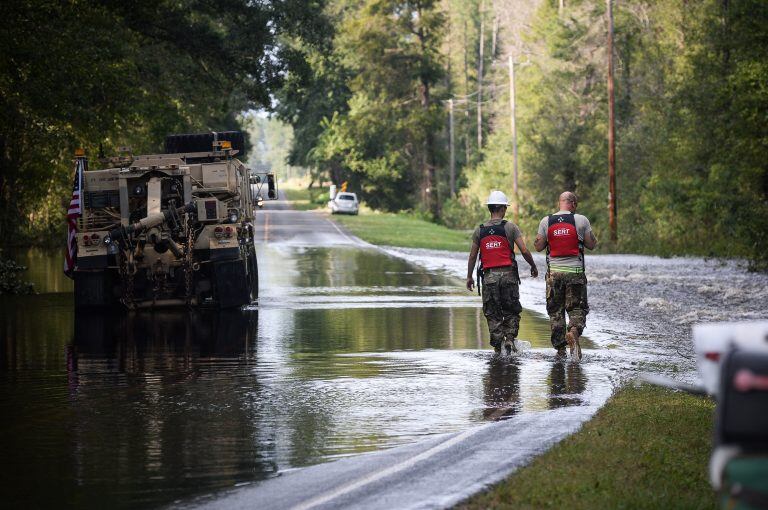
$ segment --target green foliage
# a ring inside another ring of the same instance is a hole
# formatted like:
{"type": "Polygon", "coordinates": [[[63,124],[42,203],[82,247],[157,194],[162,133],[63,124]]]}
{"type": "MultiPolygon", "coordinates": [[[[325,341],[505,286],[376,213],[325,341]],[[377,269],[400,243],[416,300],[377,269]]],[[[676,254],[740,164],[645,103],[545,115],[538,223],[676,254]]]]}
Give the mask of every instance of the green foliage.
{"type": "Polygon", "coordinates": [[[299,210],[311,210],[326,207],[329,200],[329,192],[319,188],[282,188],[282,191],[285,193],[287,200],[291,202],[291,208],[299,210]]]}
{"type": "Polygon", "coordinates": [[[305,176],[307,172],[306,168],[292,166],[287,162],[294,142],[293,128],[289,125],[282,122],[274,117],[269,117],[259,114],[250,113],[243,118],[243,127],[247,130],[252,146],[248,163],[253,168],[265,168],[279,176],[282,181],[305,176]]]}
{"type": "Polygon", "coordinates": [[[487,210],[477,198],[464,196],[453,199],[448,199],[443,205],[441,217],[441,222],[450,228],[459,229],[473,229],[488,217],[487,210]]]}
{"type": "Polygon", "coordinates": [[[768,150],[768,128],[765,121],[768,110],[768,46],[768,5],[759,1],[728,3],[710,1],[699,4],[689,9],[682,25],[686,37],[681,66],[682,78],[670,98],[672,103],[663,120],[671,136],[666,152],[661,141],[656,144],[668,167],[653,167],[648,192],[645,197],[646,212],[657,224],[672,221],[679,226],[670,233],[670,242],[693,238],[697,252],[751,257],[757,267],[768,267],[768,230],[756,226],[753,219],[768,214],[768,168],[765,163],[768,150]],[[660,207],[666,208],[671,214],[661,215],[660,207]]]}
{"type": "MultiPolygon", "coordinates": [[[[435,211],[437,204],[435,175],[437,156],[434,134],[441,129],[441,112],[431,95],[442,70],[439,61],[439,46],[444,20],[435,1],[404,2],[389,0],[336,2],[327,14],[335,21],[335,33],[325,43],[333,48],[330,56],[314,57],[314,50],[306,50],[309,76],[304,82],[316,85],[317,89],[336,88],[341,92],[335,95],[325,92],[330,99],[319,106],[305,107],[318,91],[313,89],[298,90],[293,84],[282,96],[289,102],[278,110],[285,119],[297,125],[309,121],[310,146],[300,145],[304,160],[328,174],[334,182],[350,181],[350,185],[371,207],[389,210],[410,209],[417,201],[417,190],[425,208],[435,211]]],[[[288,83],[302,82],[301,75],[288,83]]]]}
{"type": "MultiPolygon", "coordinates": [[[[494,0],[340,0],[209,3],[199,0],[141,2],[26,0],[7,4],[0,38],[0,244],[63,238],[63,199],[68,199],[73,148],[84,145],[93,159],[100,144],[108,154],[120,145],[132,145],[137,153],[158,150],[167,132],[241,128],[244,112],[261,106],[292,127],[293,139],[275,119],[250,121],[257,149],[254,161],[290,173],[296,165],[310,169],[312,183],[345,182],[371,207],[387,211],[417,210],[446,225],[468,228],[484,218],[483,200],[494,187],[513,195],[508,55],[519,63],[516,76],[520,225],[531,226],[551,210],[560,191],[573,189],[603,244],[608,238],[606,35],[604,0],[538,1],[494,0]],[[454,149],[458,196],[449,195],[447,113],[444,99],[454,98],[454,149]],[[483,143],[478,142],[478,108],[483,143]]],[[[680,2],[660,0],[614,1],[615,35],[619,241],[608,250],[749,257],[756,267],[768,268],[768,231],[752,220],[768,214],[768,4],[760,0],[680,2]]]]}
{"type": "MultiPolygon", "coordinates": [[[[755,227],[753,219],[768,213],[768,129],[765,124],[768,86],[768,5],[757,0],[733,3],[714,0],[693,3],[635,0],[614,4],[616,68],[618,244],[606,246],[611,250],[664,254],[749,257],[756,268],[768,268],[768,229],[755,227]]],[[[517,86],[521,197],[521,224],[552,211],[557,195],[565,189],[575,190],[580,198],[579,212],[587,214],[603,244],[607,241],[607,105],[604,1],[586,0],[567,2],[560,13],[555,2],[543,2],[523,35],[532,49],[531,66],[519,67],[517,86]]],[[[490,136],[477,164],[465,170],[465,186],[459,200],[468,206],[482,200],[491,188],[511,190],[511,134],[503,122],[490,136]]],[[[496,100],[503,104],[509,97],[499,96],[496,100]]]]}
{"type": "Polygon", "coordinates": [[[10,295],[31,294],[35,294],[34,284],[27,282],[22,279],[21,274],[28,268],[18,264],[14,260],[0,258],[0,295],[10,295]]]}
{"type": "Polygon", "coordinates": [[[60,200],[69,198],[72,174],[71,160],[75,147],[85,146],[94,166],[99,145],[109,154],[119,145],[131,145],[136,153],[159,150],[167,133],[238,128],[240,111],[270,103],[270,92],[282,84],[282,77],[293,62],[287,48],[277,46],[278,40],[288,34],[309,38],[318,30],[313,15],[316,6],[297,0],[266,3],[241,0],[214,3],[197,0],[120,2],[112,1],[54,2],[43,0],[29,0],[4,3],[4,21],[0,29],[0,243],[26,242],[63,232],[63,209],[60,200]]]}

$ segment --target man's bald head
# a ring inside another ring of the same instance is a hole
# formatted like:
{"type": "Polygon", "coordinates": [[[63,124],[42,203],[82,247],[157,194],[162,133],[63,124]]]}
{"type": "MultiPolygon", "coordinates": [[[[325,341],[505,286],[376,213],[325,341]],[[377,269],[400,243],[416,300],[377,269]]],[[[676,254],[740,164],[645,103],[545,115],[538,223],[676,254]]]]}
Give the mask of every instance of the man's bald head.
{"type": "Polygon", "coordinates": [[[568,191],[564,191],[559,197],[559,206],[561,210],[567,210],[573,212],[576,210],[577,204],[577,198],[574,192],[568,191]]]}

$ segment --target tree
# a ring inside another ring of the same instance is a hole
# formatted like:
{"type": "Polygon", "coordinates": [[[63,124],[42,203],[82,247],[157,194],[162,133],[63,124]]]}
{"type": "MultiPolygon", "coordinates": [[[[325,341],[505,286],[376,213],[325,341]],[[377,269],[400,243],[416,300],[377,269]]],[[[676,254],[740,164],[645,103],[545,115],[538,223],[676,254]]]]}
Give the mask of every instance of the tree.
{"type": "Polygon", "coordinates": [[[441,109],[434,100],[434,88],[441,76],[439,48],[443,17],[434,0],[407,2],[388,0],[367,0],[345,4],[334,42],[335,63],[345,70],[349,98],[344,106],[325,118],[317,144],[308,154],[317,165],[336,169],[357,185],[365,199],[374,206],[394,210],[412,207],[415,202],[434,214],[438,212],[437,189],[435,179],[437,152],[434,134],[442,128],[441,109]]]}
{"type": "Polygon", "coordinates": [[[69,195],[72,150],[83,145],[93,157],[101,144],[107,151],[119,145],[132,145],[137,152],[159,150],[165,134],[182,131],[238,128],[240,111],[270,104],[271,92],[279,87],[288,68],[295,63],[289,50],[278,43],[287,34],[310,38],[319,30],[312,15],[312,3],[290,0],[265,3],[236,0],[214,3],[199,0],[122,2],[115,0],[64,2],[28,0],[6,3],[0,37],[0,242],[5,243],[55,235],[64,221],[60,200],[69,195]]]}

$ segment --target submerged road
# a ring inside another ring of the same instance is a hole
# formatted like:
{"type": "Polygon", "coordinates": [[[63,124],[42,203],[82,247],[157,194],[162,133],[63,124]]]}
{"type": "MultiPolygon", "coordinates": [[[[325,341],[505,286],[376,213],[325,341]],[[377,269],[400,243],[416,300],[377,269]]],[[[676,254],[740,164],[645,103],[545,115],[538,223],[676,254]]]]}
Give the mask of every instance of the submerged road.
{"type": "MultiPolygon", "coordinates": [[[[257,223],[257,237],[265,241],[259,252],[261,271],[260,324],[271,324],[271,315],[284,316],[286,307],[305,311],[330,310],[341,312],[342,329],[353,325],[346,322],[379,322],[382,309],[393,308],[398,314],[383,318],[392,331],[423,320],[423,309],[447,306],[452,314],[464,309],[474,317],[473,328],[457,341],[455,331],[441,331],[451,338],[434,346],[405,335],[384,339],[385,351],[378,345],[360,345],[358,354],[344,353],[336,357],[365,367],[374,364],[394,367],[359,383],[359,388],[336,380],[340,387],[331,391],[330,402],[321,400],[320,407],[335,407],[334,399],[352,404],[336,411],[349,428],[338,430],[326,440],[333,442],[337,433],[355,442],[367,442],[364,430],[380,436],[378,444],[381,450],[301,468],[278,466],[278,476],[229,491],[215,493],[190,501],[179,502],[179,507],[210,508],[372,508],[445,508],[501,479],[574,430],[594,414],[611,393],[618,364],[609,351],[593,350],[582,365],[555,360],[547,340],[546,322],[539,316],[525,315],[523,331],[535,346],[518,358],[496,358],[491,355],[477,296],[461,290],[461,282],[448,276],[439,277],[443,286],[425,285],[425,271],[352,237],[321,213],[292,211],[282,202],[267,204],[257,223]],[[311,268],[302,261],[303,254],[320,249],[328,259],[329,280],[323,282],[300,270],[311,268]],[[378,285],[376,273],[415,273],[416,281],[400,281],[395,285],[378,285]],[[314,282],[306,286],[285,282],[285,273],[314,282]],[[366,259],[374,261],[371,267],[360,271],[360,261],[366,259]],[[450,349],[452,341],[473,348],[450,349]],[[358,312],[355,316],[342,315],[352,308],[358,312]],[[393,263],[401,271],[390,271],[393,263]]],[[[283,331],[274,342],[289,342],[291,333],[283,331]]],[[[335,377],[317,374],[322,387],[335,377]]],[[[299,400],[312,395],[287,397],[285,405],[292,405],[291,398],[299,400]]],[[[315,386],[304,391],[324,391],[315,386]]],[[[262,336],[261,343],[271,343],[262,336]]]]}
{"type": "Polygon", "coordinates": [[[127,313],[74,313],[70,283],[61,276],[61,254],[30,251],[22,261],[38,284],[39,294],[0,299],[0,456],[6,467],[0,482],[4,497],[11,507],[156,508],[160,506],[233,508],[446,508],[517,469],[591,417],[620,382],[645,369],[687,371],[687,328],[694,320],[750,317],[762,314],[768,280],[730,262],[609,255],[588,258],[591,306],[582,364],[554,359],[543,304],[543,281],[523,278],[520,295],[524,305],[520,336],[532,346],[516,358],[493,356],[479,296],[462,289],[466,254],[370,246],[351,235],[322,213],[292,211],[284,201],[268,202],[256,217],[260,287],[259,304],[234,311],[162,310],[127,313]]]}
{"type": "Polygon", "coordinates": [[[763,303],[768,297],[768,276],[747,272],[743,262],[619,255],[588,256],[591,307],[582,363],[555,360],[549,341],[542,279],[523,278],[520,295],[524,306],[519,337],[532,346],[516,358],[492,356],[479,296],[462,289],[466,254],[371,246],[348,234],[322,213],[291,211],[284,201],[268,202],[256,219],[260,284],[259,305],[231,311],[168,309],[130,313],[74,313],[70,281],[61,274],[61,253],[32,250],[19,254],[40,294],[0,298],[0,455],[8,468],[0,479],[5,502],[12,507],[155,508],[162,506],[229,508],[445,508],[500,479],[580,426],[601,406],[618,384],[644,370],[661,371],[680,377],[691,376],[690,325],[700,321],[765,317],[763,303]]]}

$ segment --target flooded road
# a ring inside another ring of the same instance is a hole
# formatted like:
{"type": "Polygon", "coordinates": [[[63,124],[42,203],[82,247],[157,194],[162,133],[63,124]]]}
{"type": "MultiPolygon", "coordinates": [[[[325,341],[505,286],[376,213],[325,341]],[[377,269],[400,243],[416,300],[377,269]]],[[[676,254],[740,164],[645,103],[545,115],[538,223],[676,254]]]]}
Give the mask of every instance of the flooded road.
{"type": "MultiPolygon", "coordinates": [[[[576,364],[554,360],[545,316],[524,311],[520,336],[533,346],[519,358],[492,357],[479,297],[462,290],[462,282],[448,273],[431,271],[358,242],[322,217],[279,209],[263,213],[259,226],[260,304],[242,312],[163,311],[127,314],[74,314],[72,297],[55,277],[40,276],[42,294],[3,300],[0,324],[0,454],[4,460],[2,490],[13,506],[100,507],[155,507],[225,488],[270,479],[299,468],[375,450],[389,449],[499,420],[527,420],[529,416],[580,417],[548,430],[529,426],[526,456],[587,418],[610,395],[620,366],[611,353],[585,339],[586,362],[576,364]]],[[[42,266],[59,271],[57,256],[39,256],[42,266]]]]}

